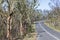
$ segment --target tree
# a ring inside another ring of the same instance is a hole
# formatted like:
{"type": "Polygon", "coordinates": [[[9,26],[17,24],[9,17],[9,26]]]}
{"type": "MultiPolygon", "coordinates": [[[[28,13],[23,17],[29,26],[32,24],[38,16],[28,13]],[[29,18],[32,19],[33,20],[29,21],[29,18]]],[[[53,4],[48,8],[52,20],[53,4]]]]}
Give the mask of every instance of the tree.
{"type": "Polygon", "coordinates": [[[58,0],[51,0],[51,3],[50,1],[49,5],[51,8],[51,9],[49,16],[50,21],[51,19],[51,24],[52,22],[56,29],[56,26],[59,26],[59,21],[57,20],[60,20],[59,18],[60,16],[60,4],[59,6],[60,0],[56,1],[58,0]]]}
{"type": "MultiPolygon", "coordinates": [[[[6,32],[5,31],[5,35],[7,31],[7,33],[8,38],[7,36],[8,40],[14,40],[21,37],[22,39],[20,40],[22,40],[24,35],[27,33],[31,33],[32,31],[32,25],[31,27],[32,23],[33,22],[35,22],[31,20],[34,19],[37,17],[35,16],[37,12],[35,14],[35,9],[34,8],[36,5],[36,1],[38,0],[34,0],[29,4],[27,3],[30,3],[26,1],[28,0],[9,0],[9,12],[6,13],[1,11],[1,14],[3,17],[3,19],[4,17],[6,21],[4,21],[6,24],[6,28],[5,30],[6,32]],[[4,14],[5,15],[3,15],[3,14],[4,14]],[[33,18],[33,16],[34,16],[34,17],[33,18]],[[6,17],[7,18],[5,18],[5,17],[6,17]],[[32,18],[33,19],[31,19],[31,18],[32,18]],[[6,30],[6,29],[7,29],[8,30],[6,30]]],[[[40,16],[41,15],[37,14],[38,15],[40,16]]],[[[3,20],[1,23],[2,24],[3,20]]],[[[37,5],[37,7],[38,7],[38,6],[37,5]]],[[[3,23],[3,25],[4,25],[4,24],[3,23]]],[[[2,26],[2,27],[3,27],[4,26],[2,26]]]]}

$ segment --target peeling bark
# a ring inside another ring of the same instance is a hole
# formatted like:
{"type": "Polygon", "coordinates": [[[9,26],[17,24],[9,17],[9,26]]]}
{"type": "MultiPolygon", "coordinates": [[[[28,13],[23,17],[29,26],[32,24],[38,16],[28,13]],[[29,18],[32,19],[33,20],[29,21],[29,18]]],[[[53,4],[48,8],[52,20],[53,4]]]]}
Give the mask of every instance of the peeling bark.
{"type": "Polygon", "coordinates": [[[12,39],[11,38],[11,34],[10,36],[11,33],[11,30],[12,26],[11,28],[12,19],[10,15],[7,19],[7,36],[8,40],[12,39]]]}

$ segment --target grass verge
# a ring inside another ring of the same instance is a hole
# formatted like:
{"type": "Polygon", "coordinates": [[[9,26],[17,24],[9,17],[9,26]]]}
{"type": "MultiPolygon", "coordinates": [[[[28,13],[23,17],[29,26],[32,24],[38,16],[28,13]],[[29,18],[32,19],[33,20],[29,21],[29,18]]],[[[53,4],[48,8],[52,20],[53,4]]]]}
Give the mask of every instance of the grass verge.
{"type": "Polygon", "coordinates": [[[48,26],[50,28],[58,32],[60,32],[60,30],[56,28],[51,24],[45,22],[44,24],[48,26]]]}

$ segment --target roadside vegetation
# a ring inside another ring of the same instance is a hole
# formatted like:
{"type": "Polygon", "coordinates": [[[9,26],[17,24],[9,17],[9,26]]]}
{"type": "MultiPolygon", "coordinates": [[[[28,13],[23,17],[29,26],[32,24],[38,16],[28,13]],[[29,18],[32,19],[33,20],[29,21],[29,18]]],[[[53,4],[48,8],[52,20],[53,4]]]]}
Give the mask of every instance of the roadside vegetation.
{"type": "Polygon", "coordinates": [[[28,33],[23,40],[36,40],[37,34],[35,30],[36,30],[35,25],[36,24],[31,25],[33,26],[33,32],[32,33],[28,33]]]}
{"type": "Polygon", "coordinates": [[[60,7],[59,3],[60,5],[60,0],[51,0],[51,3],[50,1],[49,6],[52,8],[50,9],[52,10],[48,11],[48,15],[46,17],[47,19],[45,24],[48,25],[48,26],[56,31],[58,30],[59,33],[60,31],[60,7]]]}
{"type": "MultiPolygon", "coordinates": [[[[35,32],[35,24],[34,23],[36,21],[40,20],[41,15],[39,11],[35,10],[39,6],[39,4],[37,4],[37,0],[32,0],[31,2],[29,0],[10,0],[8,1],[8,0],[5,0],[5,1],[7,1],[8,4],[8,7],[6,9],[8,8],[9,10],[7,11],[5,10],[3,11],[2,5],[4,3],[4,0],[0,1],[1,3],[0,3],[0,40],[23,40],[27,35],[31,37],[30,40],[33,40],[31,38],[33,38],[32,36],[36,37],[36,32],[35,32]],[[35,8],[36,5],[38,5],[37,7],[35,8]]],[[[34,39],[35,39],[35,38],[34,39]]]]}

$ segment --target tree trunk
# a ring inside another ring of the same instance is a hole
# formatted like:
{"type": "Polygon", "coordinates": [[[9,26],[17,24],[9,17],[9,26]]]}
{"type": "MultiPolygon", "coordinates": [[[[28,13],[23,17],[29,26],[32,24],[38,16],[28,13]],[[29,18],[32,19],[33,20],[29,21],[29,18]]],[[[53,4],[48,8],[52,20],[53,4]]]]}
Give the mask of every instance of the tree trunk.
{"type": "Polygon", "coordinates": [[[10,33],[9,29],[10,25],[9,26],[10,17],[10,15],[7,19],[7,37],[9,40],[10,33]]]}
{"type": "Polygon", "coordinates": [[[20,21],[20,34],[21,40],[23,40],[23,28],[22,21],[20,21]]]}
{"type": "Polygon", "coordinates": [[[8,40],[12,39],[11,38],[10,36],[12,35],[10,35],[11,31],[11,25],[12,21],[11,16],[8,16],[7,21],[7,36],[8,40]]]}
{"type": "Polygon", "coordinates": [[[21,37],[23,34],[23,26],[21,20],[20,22],[20,31],[21,37]]]}

